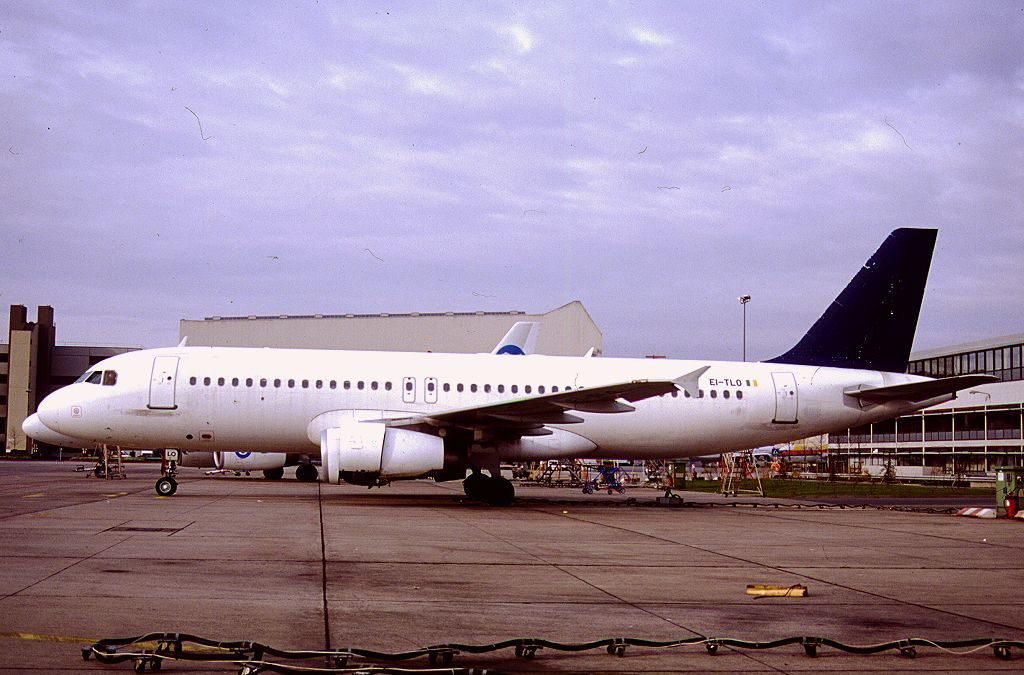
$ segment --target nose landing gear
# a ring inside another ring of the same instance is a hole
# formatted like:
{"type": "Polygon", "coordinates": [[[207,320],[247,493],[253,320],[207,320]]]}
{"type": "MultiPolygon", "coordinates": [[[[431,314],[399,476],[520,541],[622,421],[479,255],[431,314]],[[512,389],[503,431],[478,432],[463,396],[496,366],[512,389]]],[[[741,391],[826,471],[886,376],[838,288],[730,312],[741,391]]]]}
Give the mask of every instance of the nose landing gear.
{"type": "Polygon", "coordinates": [[[165,449],[163,455],[161,466],[161,477],[156,481],[155,488],[156,492],[159,496],[168,497],[174,494],[177,489],[177,483],[174,477],[177,472],[177,466],[179,459],[179,454],[177,449],[165,449]]]}

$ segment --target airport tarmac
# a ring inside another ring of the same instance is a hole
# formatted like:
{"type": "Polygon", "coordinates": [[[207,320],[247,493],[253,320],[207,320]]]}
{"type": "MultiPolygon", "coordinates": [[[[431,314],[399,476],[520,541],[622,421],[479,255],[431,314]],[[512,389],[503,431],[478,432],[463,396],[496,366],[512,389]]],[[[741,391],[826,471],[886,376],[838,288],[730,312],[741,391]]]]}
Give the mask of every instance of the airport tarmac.
{"type": "MultiPolygon", "coordinates": [[[[125,480],[88,479],[73,463],[0,462],[0,673],[131,673],[131,664],[107,665],[82,660],[80,647],[96,639],[170,630],[221,640],[252,640],[286,649],[365,648],[398,652],[441,643],[487,643],[526,636],[573,643],[620,636],[664,640],[701,636],[763,641],[807,634],[862,645],[914,637],[944,640],[997,637],[1024,641],[1024,521],[962,519],[945,514],[864,509],[772,508],[773,500],[743,499],[754,506],[726,506],[719,496],[683,493],[699,505],[672,509],[650,505],[660,493],[635,487],[623,495],[584,495],[571,488],[519,487],[520,503],[500,509],[466,501],[459,483],[407,482],[380,489],[300,483],[289,478],[275,482],[243,477],[205,477],[200,469],[183,469],[175,497],[159,498],[152,488],[159,471],[155,464],[131,464],[125,480]],[[747,584],[806,585],[809,596],[755,599],[745,594],[747,584]]],[[[508,672],[957,673],[1024,672],[1024,649],[1013,649],[1010,660],[996,659],[989,647],[964,656],[921,647],[913,660],[894,651],[861,657],[822,647],[813,659],[793,645],[767,651],[722,648],[712,657],[700,646],[648,649],[630,646],[622,659],[598,650],[576,653],[541,650],[533,660],[517,659],[510,649],[479,656],[459,654],[452,665],[508,672]]],[[[238,667],[167,662],[165,672],[238,672],[238,667]]],[[[422,657],[400,666],[425,670],[430,664],[422,657]]]]}

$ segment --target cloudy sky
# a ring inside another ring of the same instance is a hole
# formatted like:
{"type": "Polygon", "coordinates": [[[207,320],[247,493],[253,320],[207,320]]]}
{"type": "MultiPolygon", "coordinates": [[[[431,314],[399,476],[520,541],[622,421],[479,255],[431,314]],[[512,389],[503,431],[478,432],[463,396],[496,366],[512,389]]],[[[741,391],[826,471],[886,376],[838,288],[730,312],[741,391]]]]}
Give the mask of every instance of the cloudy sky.
{"type": "Polygon", "coordinates": [[[60,342],[163,345],[176,343],[179,319],[219,315],[521,310],[538,313],[580,298],[604,332],[606,355],[739,359],[741,347],[740,293],[754,296],[748,307],[748,355],[770,359],[796,341],[886,236],[896,226],[939,227],[940,233],[915,347],[921,349],[1024,331],[1024,2],[819,2],[337,3],[299,0],[291,3],[129,2],[6,2],[0,20],[0,304],[54,305],[60,342]]]}

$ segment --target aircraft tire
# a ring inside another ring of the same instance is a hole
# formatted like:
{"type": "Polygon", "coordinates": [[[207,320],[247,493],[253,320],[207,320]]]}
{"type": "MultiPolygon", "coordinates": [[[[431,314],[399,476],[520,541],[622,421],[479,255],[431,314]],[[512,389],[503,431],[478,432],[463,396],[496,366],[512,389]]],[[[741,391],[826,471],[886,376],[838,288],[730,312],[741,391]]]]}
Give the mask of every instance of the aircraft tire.
{"type": "Polygon", "coordinates": [[[284,467],[277,467],[279,468],[267,469],[263,470],[263,475],[265,479],[270,480],[279,480],[283,478],[284,474],[284,467]]]}
{"type": "Polygon", "coordinates": [[[306,463],[308,464],[299,464],[296,468],[296,479],[301,482],[315,482],[318,478],[319,473],[315,465],[306,463]]]}
{"type": "Polygon", "coordinates": [[[471,499],[481,501],[487,501],[487,495],[489,492],[489,484],[492,479],[485,475],[480,473],[474,473],[463,480],[463,486],[466,496],[471,499]]]}
{"type": "Polygon", "coordinates": [[[176,493],[177,485],[175,480],[167,475],[157,480],[155,485],[155,489],[158,495],[163,496],[170,496],[176,493]]]}
{"type": "Polygon", "coordinates": [[[515,493],[514,487],[510,481],[502,477],[491,477],[487,486],[487,492],[484,501],[495,506],[505,506],[509,505],[514,501],[515,493]]]}

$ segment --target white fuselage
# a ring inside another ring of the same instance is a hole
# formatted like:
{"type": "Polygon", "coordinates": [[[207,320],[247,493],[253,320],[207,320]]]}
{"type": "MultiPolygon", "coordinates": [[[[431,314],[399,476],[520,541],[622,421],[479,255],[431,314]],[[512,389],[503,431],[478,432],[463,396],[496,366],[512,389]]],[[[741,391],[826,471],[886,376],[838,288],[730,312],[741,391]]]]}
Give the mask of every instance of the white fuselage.
{"type": "Polygon", "coordinates": [[[889,418],[923,407],[921,403],[896,402],[867,406],[842,392],[860,386],[875,387],[914,382],[926,379],[899,373],[762,363],[564,357],[200,347],[179,347],[120,354],[95,365],[90,372],[116,372],[116,382],[77,382],[49,395],[39,406],[38,417],[53,432],[87,441],[136,448],[175,448],[194,451],[294,452],[315,455],[320,451],[320,430],[314,421],[332,412],[349,411],[361,419],[382,419],[423,415],[564,391],[639,380],[671,380],[708,365],[693,396],[682,390],[634,402],[632,412],[610,413],[573,412],[583,423],[546,425],[554,434],[494,445],[502,459],[539,459],[564,457],[677,458],[768,445],[889,418]]]}

